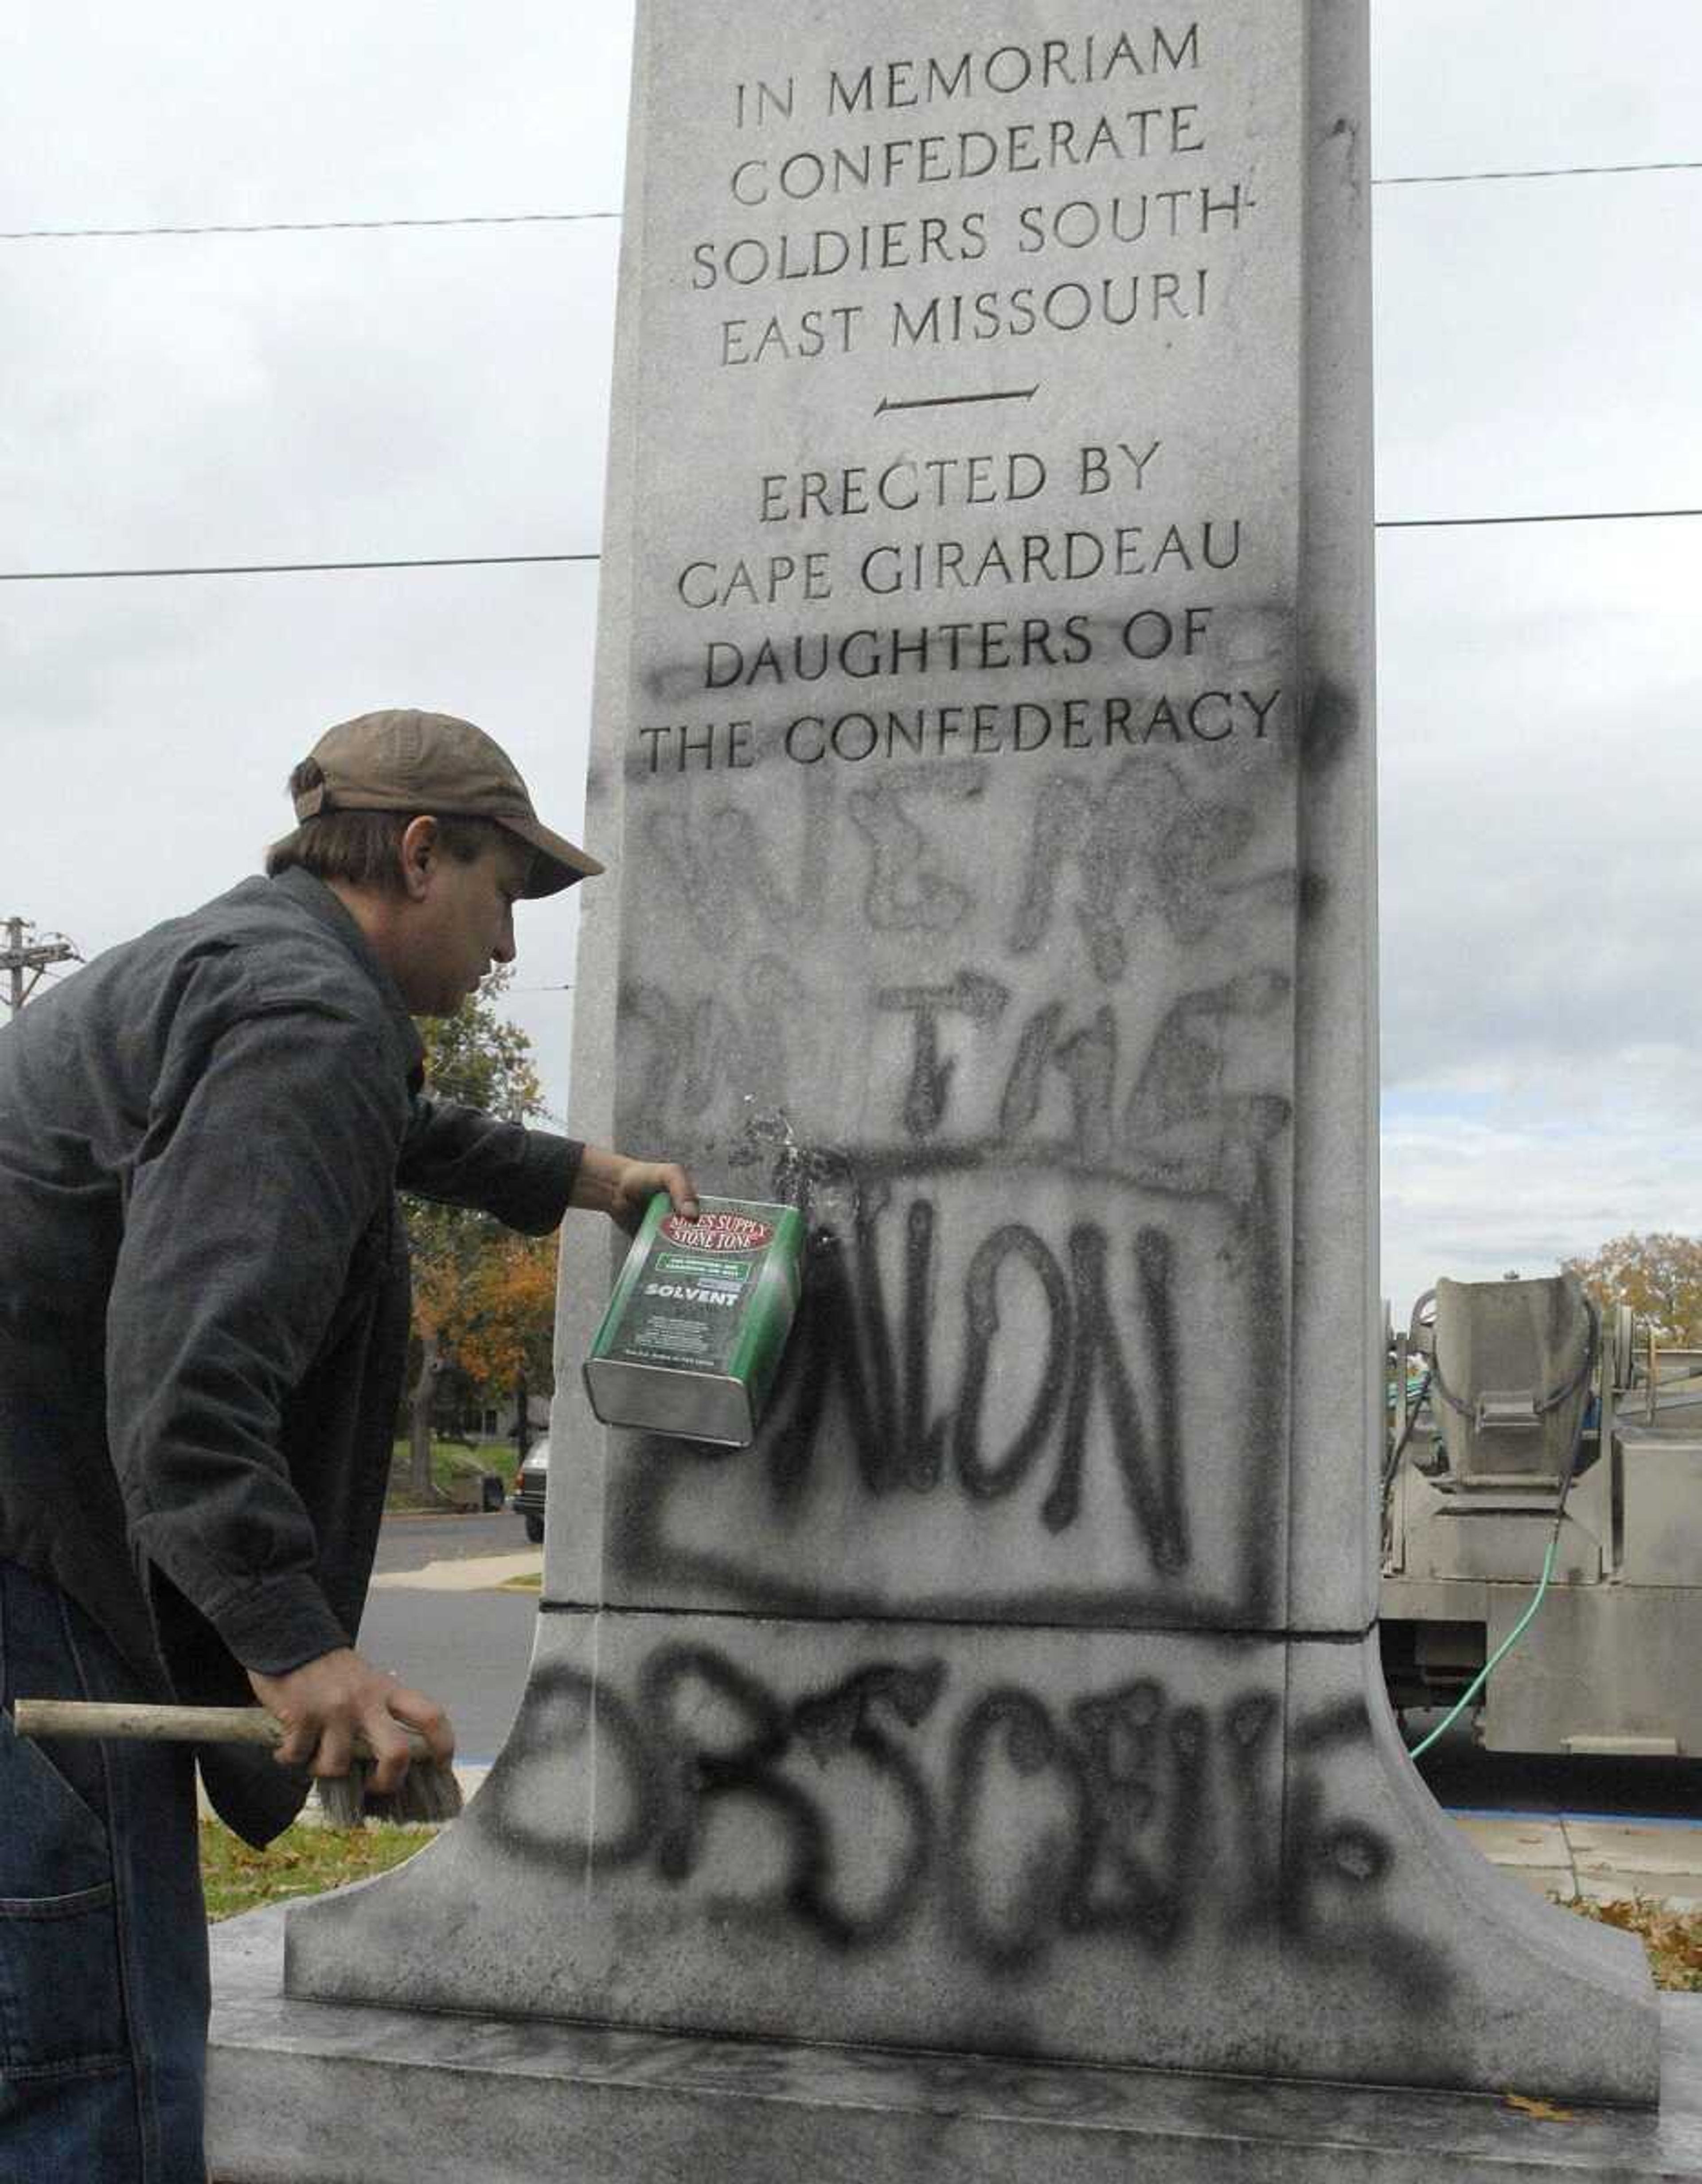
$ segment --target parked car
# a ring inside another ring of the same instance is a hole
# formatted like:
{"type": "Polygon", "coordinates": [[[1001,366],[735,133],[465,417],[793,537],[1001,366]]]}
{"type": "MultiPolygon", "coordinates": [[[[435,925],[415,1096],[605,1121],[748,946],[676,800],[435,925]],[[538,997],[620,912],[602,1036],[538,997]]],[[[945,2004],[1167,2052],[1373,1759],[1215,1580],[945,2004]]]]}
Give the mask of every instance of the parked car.
{"type": "Polygon", "coordinates": [[[544,1540],[550,1452],[548,1440],[541,1438],[533,1443],[516,1473],[511,1507],[524,1518],[527,1540],[537,1544],[544,1540]]]}

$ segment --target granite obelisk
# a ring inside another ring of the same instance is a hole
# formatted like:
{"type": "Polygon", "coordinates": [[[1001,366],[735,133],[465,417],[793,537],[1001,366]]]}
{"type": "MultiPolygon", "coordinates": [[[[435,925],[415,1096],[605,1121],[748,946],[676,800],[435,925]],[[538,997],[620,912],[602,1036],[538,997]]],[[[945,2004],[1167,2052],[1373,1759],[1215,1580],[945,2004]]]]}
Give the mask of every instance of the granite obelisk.
{"type": "Polygon", "coordinates": [[[756,1447],[734,1455],[597,1429],[575,1380],[611,1273],[600,1244],[567,1251],[544,1610],[524,1710],[492,1781],[449,1839],[397,1876],[291,1919],[290,1991],[304,1996],[849,2045],[1648,2102],[1659,2085],[1654,2000],[1635,1948],[1513,1892],[1454,1838],[1401,1752],[1376,1674],[1371,1503],[1376,1416],[1374,835],[1364,0],[1215,0],[1136,18],[1088,3],[641,4],[589,836],[620,876],[588,900],[575,1088],[578,1125],[628,1147],[686,1157],[706,1190],[796,1203],[811,1224],[806,1297],[786,1373],[756,1447]]]}

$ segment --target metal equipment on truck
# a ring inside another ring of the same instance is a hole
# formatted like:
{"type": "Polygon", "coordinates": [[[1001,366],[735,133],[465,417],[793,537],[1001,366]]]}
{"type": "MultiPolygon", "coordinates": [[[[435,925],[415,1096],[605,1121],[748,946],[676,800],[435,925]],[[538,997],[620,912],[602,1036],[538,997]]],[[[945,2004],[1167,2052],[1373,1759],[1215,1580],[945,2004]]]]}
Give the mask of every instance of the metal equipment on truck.
{"type": "Polygon", "coordinates": [[[1599,1315],[1571,1275],[1537,1280],[1439,1284],[1415,1304],[1408,1330],[1391,1336],[1392,1383],[1383,1485],[1382,1652],[1386,1685],[1398,1710],[1455,1704],[1490,1666],[1476,1704],[1478,1739],[1490,1750],[1584,1754],[1702,1756],[1702,1350],[1662,1348],[1624,1306],[1599,1315]]]}

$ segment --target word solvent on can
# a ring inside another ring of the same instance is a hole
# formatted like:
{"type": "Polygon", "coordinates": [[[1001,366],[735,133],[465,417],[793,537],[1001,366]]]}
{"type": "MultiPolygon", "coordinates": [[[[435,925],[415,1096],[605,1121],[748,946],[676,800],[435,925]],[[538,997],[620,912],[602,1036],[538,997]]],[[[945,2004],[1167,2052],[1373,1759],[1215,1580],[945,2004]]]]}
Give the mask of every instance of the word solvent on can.
{"type": "Polygon", "coordinates": [[[678,1214],[662,1194],[651,1201],[585,1362],[584,1378],[593,1410],[603,1423],[739,1448],[753,1441],[798,1302],[806,1229],[802,1216],[791,1206],[705,1197],[695,1218],[678,1214]]]}

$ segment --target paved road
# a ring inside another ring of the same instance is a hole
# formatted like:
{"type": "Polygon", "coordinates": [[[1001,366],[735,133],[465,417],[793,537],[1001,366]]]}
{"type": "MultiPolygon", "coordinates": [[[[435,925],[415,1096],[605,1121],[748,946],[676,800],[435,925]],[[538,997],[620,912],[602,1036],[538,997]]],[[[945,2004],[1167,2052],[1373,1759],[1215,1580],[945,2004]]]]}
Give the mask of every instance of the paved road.
{"type": "Polygon", "coordinates": [[[387,1518],[382,1528],[375,1568],[379,1573],[421,1568],[430,1561],[452,1560],[523,1552],[527,1546],[522,1519],[506,1509],[499,1513],[447,1516],[397,1516],[387,1518]]]}
{"type": "MultiPolygon", "coordinates": [[[[360,1634],[361,1649],[372,1659],[434,1696],[447,1707],[456,1728],[459,1758],[468,1764],[488,1764],[501,1748],[523,1691],[537,1608],[537,1596],[489,1590],[457,1591],[388,1586],[371,1593],[360,1634]]],[[[507,1512],[462,1517],[392,1518],[382,1527],[376,1568],[380,1574],[419,1570],[430,1563],[525,1553],[527,1546],[521,1519],[507,1512]]]]}

